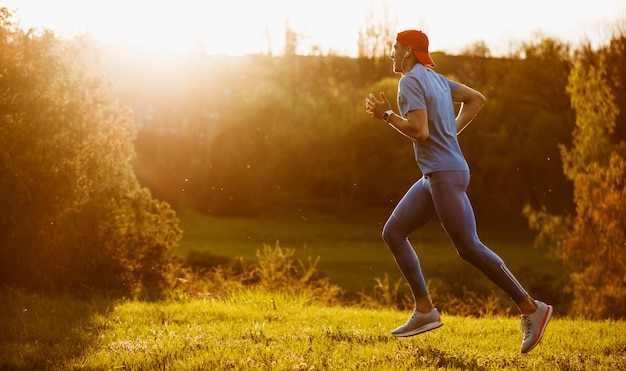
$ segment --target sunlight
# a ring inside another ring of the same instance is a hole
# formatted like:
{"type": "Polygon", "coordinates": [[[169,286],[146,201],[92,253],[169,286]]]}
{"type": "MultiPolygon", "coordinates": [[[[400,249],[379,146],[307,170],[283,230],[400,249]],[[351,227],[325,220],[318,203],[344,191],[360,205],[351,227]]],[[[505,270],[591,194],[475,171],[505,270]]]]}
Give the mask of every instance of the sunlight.
{"type": "Polygon", "coordinates": [[[261,38],[245,34],[247,30],[236,27],[240,22],[252,27],[260,28],[262,23],[254,16],[255,12],[238,14],[235,2],[225,2],[215,6],[208,6],[186,1],[179,2],[173,6],[163,2],[136,1],[124,6],[124,12],[120,12],[112,7],[103,7],[104,20],[89,24],[89,30],[103,40],[127,43],[144,47],[180,51],[195,48],[201,48],[212,54],[242,55],[259,49],[261,38]],[[242,36],[247,36],[245,42],[238,42],[242,36]]]}
{"type": "MultiPolygon", "coordinates": [[[[188,50],[192,48],[201,48],[211,54],[243,55],[253,53],[267,53],[280,54],[284,48],[285,30],[288,26],[293,28],[302,38],[298,41],[305,46],[319,44],[327,47],[335,42],[337,49],[348,50],[346,44],[355,44],[358,28],[354,20],[340,23],[341,13],[324,14],[326,9],[318,7],[313,4],[305,5],[274,0],[262,2],[241,1],[221,2],[212,1],[207,4],[190,1],[177,2],[175,7],[167,6],[163,2],[157,3],[138,1],[127,5],[123,14],[110,7],[104,10],[110,12],[105,18],[115,19],[115,22],[100,22],[96,25],[89,25],[92,32],[107,40],[124,42],[136,45],[174,50],[188,50]],[[326,22],[310,22],[310,19],[325,19],[334,23],[337,27],[329,28],[326,22]]],[[[342,9],[345,5],[334,9],[342,9]]]]}
{"type": "Polygon", "coordinates": [[[373,14],[378,22],[398,30],[411,28],[425,30],[431,41],[431,51],[458,52],[479,41],[483,41],[496,52],[506,52],[512,44],[532,40],[534,34],[540,32],[563,41],[575,43],[587,38],[597,41],[606,40],[606,34],[598,34],[602,26],[613,20],[626,16],[623,0],[607,0],[573,6],[569,1],[561,0],[547,3],[540,0],[530,0],[526,2],[496,2],[480,0],[470,3],[459,0],[444,2],[425,2],[410,0],[318,0],[314,2],[271,0],[261,1],[247,0],[206,0],[201,2],[192,0],[116,0],[92,2],[77,0],[5,0],[3,6],[18,11],[17,15],[25,28],[50,29],[62,37],[71,37],[77,34],[89,34],[105,42],[118,42],[143,47],[177,51],[201,49],[211,54],[241,55],[259,53],[282,54],[285,42],[285,30],[287,25],[298,34],[299,53],[306,54],[315,49],[321,52],[355,56],[357,47],[358,34],[368,20],[366,15],[373,14]]]}
{"type": "Polygon", "coordinates": [[[179,51],[201,48],[211,54],[243,55],[253,53],[267,53],[280,54],[284,49],[285,30],[288,25],[296,31],[301,38],[299,42],[310,51],[310,45],[319,45],[325,50],[333,50],[348,53],[355,48],[359,25],[362,20],[363,8],[353,1],[342,2],[332,6],[332,11],[323,4],[315,3],[285,2],[278,0],[269,0],[261,2],[247,0],[198,2],[190,0],[168,1],[131,1],[113,0],[106,2],[89,3],[77,0],[59,0],[53,3],[46,0],[11,0],[6,6],[17,11],[17,15],[25,28],[50,29],[62,37],[71,37],[77,34],[89,34],[102,41],[129,44],[141,47],[179,51]],[[346,19],[344,15],[351,13],[352,17],[346,19]]]}

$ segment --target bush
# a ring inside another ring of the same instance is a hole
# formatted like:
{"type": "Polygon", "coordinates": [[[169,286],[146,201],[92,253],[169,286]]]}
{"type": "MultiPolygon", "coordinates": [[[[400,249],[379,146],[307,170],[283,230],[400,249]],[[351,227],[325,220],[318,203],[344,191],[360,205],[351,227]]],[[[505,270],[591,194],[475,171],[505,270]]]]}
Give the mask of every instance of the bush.
{"type": "Polygon", "coordinates": [[[33,30],[26,33],[11,21],[11,14],[4,8],[0,8],[0,159],[2,206],[0,213],[0,283],[41,290],[119,290],[128,294],[165,288],[167,272],[171,266],[170,253],[180,237],[177,218],[168,205],[152,198],[148,190],[139,185],[132,167],[135,130],[129,110],[120,104],[113,94],[105,76],[101,75],[97,56],[88,39],[78,39],[68,42],[58,40],[49,31],[37,35],[33,30]]]}
{"type": "Polygon", "coordinates": [[[251,263],[241,259],[237,260],[238,265],[228,264],[227,266],[217,265],[212,268],[199,270],[187,267],[181,267],[176,281],[175,290],[192,296],[205,295],[217,297],[227,297],[234,291],[244,288],[251,288],[265,292],[273,292],[306,297],[313,302],[325,305],[335,305],[340,303],[343,290],[338,286],[331,284],[328,277],[324,277],[318,272],[317,267],[319,257],[314,260],[310,257],[304,262],[294,258],[295,249],[283,249],[278,242],[274,247],[264,244],[262,249],[256,251],[257,263],[251,263]]]}

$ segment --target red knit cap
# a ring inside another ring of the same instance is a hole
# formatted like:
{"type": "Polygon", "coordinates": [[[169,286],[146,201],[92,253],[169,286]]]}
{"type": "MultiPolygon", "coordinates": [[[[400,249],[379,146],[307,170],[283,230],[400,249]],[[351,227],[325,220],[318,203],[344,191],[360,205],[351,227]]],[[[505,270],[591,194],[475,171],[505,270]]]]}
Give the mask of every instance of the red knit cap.
{"type": "Polygon", "coordinates": [[[396,40],[404,45],[411,47],[415,56],[419,62],[429,67],[434,67],[435,64],[430,56],[428,51],[429,41],[427,35],[421,31],[413,30],[405,30],[397,34],[396,40]]]}

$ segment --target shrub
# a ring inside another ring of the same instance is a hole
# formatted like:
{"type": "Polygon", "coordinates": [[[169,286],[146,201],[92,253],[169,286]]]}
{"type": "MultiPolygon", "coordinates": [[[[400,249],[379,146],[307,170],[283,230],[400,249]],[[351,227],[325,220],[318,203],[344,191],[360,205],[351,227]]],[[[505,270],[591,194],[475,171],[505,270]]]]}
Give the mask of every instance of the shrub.
{"type": "Polygon", "coordinates": [[[264,292],[273,292],[306,297],[313,302],[326,305],[335,305],[341,302],[342,289],[338,286],[331,284],[328,277],[323,277],[316,268],[320,257],[313,260],[310,256],[306,262],[294,258],[295,249],[283,249],[278,242],[274,247],[264,244],[261,250],[256,253],[257,259],[256,263],[251,263],[243,259],[239,259],[236,265],[230,264],[226,266],[218,265],[208,269],[195,269],[188,267],[181,267],[176,282],[175,289],[179,291],[193,296],[206,295],[217,297],[227,297],[233,292],[245,287],[260,290],[264,292]]]}
{"type": "Polygon", "coordinates": [[[132,167],[135,131],[130,111],[115,98],[105,76],[99,72],[98,56],[88,39],[61,41],[48,32],[22,31],[11,19],[11,14],[4,8],[0,8],[0,161],[2,205],[0,212],[0,282],[33,289],[58,290],[117,290],[127,293],[157,291],[165,288],[167,272],[170,268],[170,253],[180,237],[177,217],[168,205],[152,198],[150,192],[139,185],[132,167]]]}

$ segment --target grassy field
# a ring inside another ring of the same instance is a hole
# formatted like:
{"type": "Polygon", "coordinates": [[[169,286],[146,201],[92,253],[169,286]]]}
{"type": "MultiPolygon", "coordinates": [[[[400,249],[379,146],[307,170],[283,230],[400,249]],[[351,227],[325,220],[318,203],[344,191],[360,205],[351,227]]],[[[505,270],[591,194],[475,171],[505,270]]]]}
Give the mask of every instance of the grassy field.
{"type": "Polygon", "coordinates": [[[521,340],[518,318],[508,317],[463,318],[443,313],[444,327],[412,338],[396,339],[390,335],[390,330],[407,320],[408,313],[389,310],[371,310],[346,306],[328,307],[312,305],[303,298],[249,291],[239,292],[224,300],[180,297],[157,302],[117,301],[104,298],[84,300],[69,296],[46,297],[0,288],[0,370],[368,370],[626,370],[626,322],[573,320],[555,317],[551,322],[541,344],[529,354],[518,353],[521,340]]]}
{"type": "MultiPolygon", "coordinates": [[[[254,260],[256,252],[265,244],[274,246],[278,240],[282,247],[296,249],[296,257],[304,260],[308,257],[320,257],[318,270],[329,277],[331,282],[345,289],[347,300],[355,299],[359,292],[368,292],[375,284],[375,279],[387,275],[392,283],[402,278],[391,254],[381,238],[381,231],[389,210],[382,210],[357,215],[350,218],[341,218],[330,215],[297,215],[255,219],[214,217],[187,212],[180,215],[184,236],[179,250],[184,256],[192,251],[207,252],[215,256],[231,258],[241,257],[254,260]]],[[[533,248],[533,235],[526,231],[479,229],[479,234],[484,243],[499,254],[531,293],[535,296],[556,305],[557,314],[561,308],[563,291],[561,285],[564,278],[560,265],[549,258],[546,252],[533,248]]],[[[411,237],[420,258],[425,276],[431,288],[440,294],[462,292],[463,286],[479,294],[488,295],[493,291],[506,303],[509,299],[475,268],[459,258],[447,236],[437,222],[433,221],[411,237]]],[[[409,290],[403,285],[404,292],[409,290]]]]}
{"type": "MultiPolygon", "coordinates": [[[[626,322],[576,320],[559,314],[559,305],[542,343],[528,355],[519,354],[521,335],[518,316],[461,317],[442,311],[445,327],[413,338],[397,339],[390,335],[391,330],[406,321],[410,312],[349,305],[322,306],[304,297],[241,288],[219,299],[209,294],[190,296],[173,292],[169,299],[151,302],[101,297],[82,298],[72,295],[44,296],[0,287],[0,370],[406,370],[626,370],[626,322]]],[[[392,280],[400,277],[394,261],[379,235],[386,215],[365,215],[349,220],[328,216],[280,217],[257,219],[211,217],[183,212],[181,219],[185,235],[179,250],[184,255],[200,251],[216,257],[256,259],[256,252],[268,244],[297,250],[295,258],[320,257],[319,270],[352,295],[372,287],[377,279],[388,273],[392,280]]],[[[437,224],[432,223],[412,239],[421,257],[427,277],[438,292],[456,291],[462,284],[471,289],[493,290],[492,286],[477,270],[461,260],[437,224]]],[[[545,293],[563,294],[556,286],[560,272],[545,254],[532,248],[532,236],[521,232],[496,232],[488,230],[481,237],[489,246],[500,254],[531,288],[543,286],[545,293]]]]}

